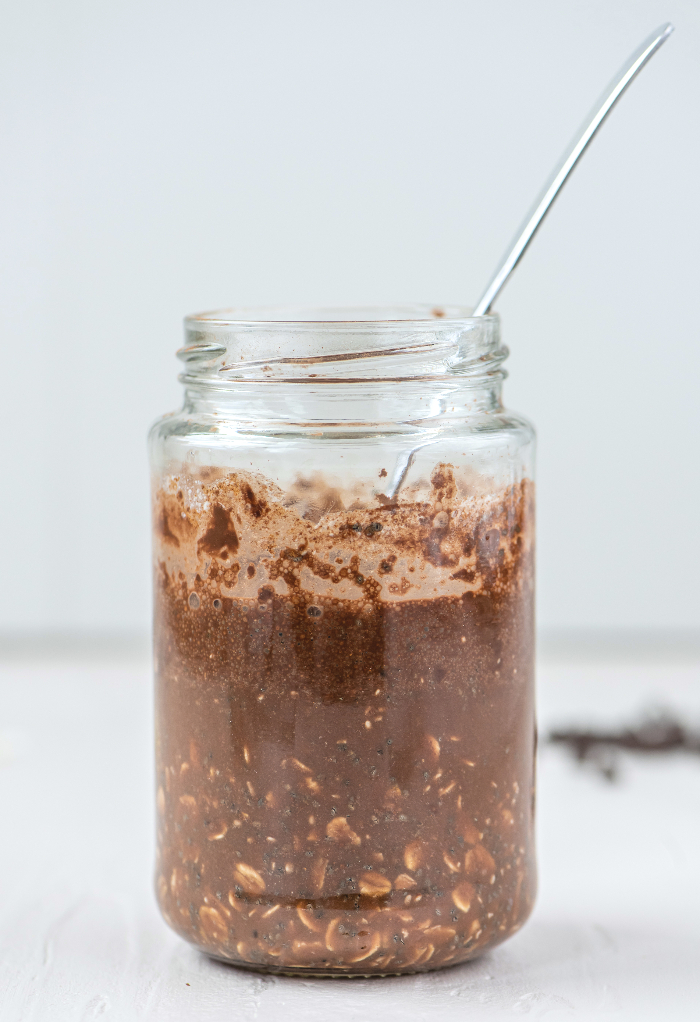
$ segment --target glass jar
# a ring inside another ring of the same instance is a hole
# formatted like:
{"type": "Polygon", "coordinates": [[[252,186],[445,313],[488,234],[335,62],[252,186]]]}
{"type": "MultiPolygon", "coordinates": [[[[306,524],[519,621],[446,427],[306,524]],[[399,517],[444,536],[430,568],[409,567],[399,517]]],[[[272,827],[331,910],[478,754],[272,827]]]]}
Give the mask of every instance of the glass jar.
{"type": "Polygon", "coordinates": [[[361,310],[231,310],[187,318],[183,409],[156,422],[149,437],[153,477],[158,844],[156,884],[161,912],[176,932],[214,957],[265,971],[342,975],[381,975],[434,969],[477,956],[517,931],[531,911],[536,885],[533,842],[534,781],[533,428],[501,405],[503,348],[496,315],[471,319],[465,309],[406,308],[361,310]]]}

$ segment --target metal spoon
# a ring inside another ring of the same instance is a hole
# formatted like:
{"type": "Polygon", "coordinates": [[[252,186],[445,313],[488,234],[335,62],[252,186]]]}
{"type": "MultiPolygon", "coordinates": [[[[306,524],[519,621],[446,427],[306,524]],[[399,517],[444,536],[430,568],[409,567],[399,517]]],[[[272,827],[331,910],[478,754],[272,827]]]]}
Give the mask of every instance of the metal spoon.
{"type": "MultiPolygon", "coordinates": [[[[598,129],[616,102],[640,70],[674,30],[673,24],[666,23],[645,40],[631,56],[607,89],[587,119],[583,128],[565,155],[530,211],[485,291],[473,311],[472,316],[482,316],[488,313],[495,299],[524,253],[531,240],[569,175],[598,129]]],[[[414,448],[402,457],[396,467],[391,485],[388,489],[389,500],[395,500],[407,476],[418,448],[414,448]]]]}
{"type": "Polygon", "coordinates": [[[488,313],[495,299],[521,258],[541,223],[582,154],[618,99],[643,67],[674,30],[673,24],[666,23],[649,36],[632,55],[609,86],[595,107],[575,141],[565,155],[533,206],[486,289],[473,311],[472,316],[482,316],[488,313]]]}

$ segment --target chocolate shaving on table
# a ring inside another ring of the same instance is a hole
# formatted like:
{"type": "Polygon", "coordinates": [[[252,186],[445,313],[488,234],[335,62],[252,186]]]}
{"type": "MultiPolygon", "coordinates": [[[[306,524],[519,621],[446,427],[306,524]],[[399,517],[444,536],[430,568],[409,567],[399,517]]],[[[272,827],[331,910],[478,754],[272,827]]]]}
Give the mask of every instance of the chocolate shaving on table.
{"type": "Polygon", "coordinates": [[[588,730],[573,728],[550,731],[548,738],[549,743],[564,745],[579,763],[590,763],[609,781],[615,781],[619,773],[619,752],[627,752],[658,755],[679,752],[700,755],[700,731],[690,730],[680,719],[668,712],[645,716],[638,726],[622,728],[618,730],[588,730]]]}

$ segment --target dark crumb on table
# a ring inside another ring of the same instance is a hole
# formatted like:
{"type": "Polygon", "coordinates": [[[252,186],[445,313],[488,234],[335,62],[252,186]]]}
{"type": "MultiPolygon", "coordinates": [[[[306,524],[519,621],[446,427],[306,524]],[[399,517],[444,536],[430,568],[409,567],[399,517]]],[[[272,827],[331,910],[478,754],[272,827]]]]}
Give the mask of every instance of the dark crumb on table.
{"type": "Polygon", "coordinates": [[[565,746],[578,762],[592,764],[607,781],[614,782],[619,776],[619,752],[654,754],[682,752],[700,755],[700,732],[688,729],[677,717],[665,711],[657,714],[645,716],[637,727],[629,727],[616,730],[586,730],[573,728],[549,732],[548,742],[565,746]]]}

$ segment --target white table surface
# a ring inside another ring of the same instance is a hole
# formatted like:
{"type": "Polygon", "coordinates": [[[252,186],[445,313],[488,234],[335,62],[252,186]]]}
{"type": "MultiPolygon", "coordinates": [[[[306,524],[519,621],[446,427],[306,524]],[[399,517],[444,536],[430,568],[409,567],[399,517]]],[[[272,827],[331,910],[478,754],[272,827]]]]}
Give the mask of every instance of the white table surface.
{"type": "MultiPolygon", "coordinates": [[[[2,664],[0,688],[0,1022],[136,1022],[222,1022],[226,1020],[438,1020],[501,1020],[522,1016],[550,1020],[700,1020],[700,756],[624,757],[620,782],[611,784],[572,762],[561,748],[541,748],[538,788],[540,895],[532,920],[512,940],[477,961],[432,974],[381,980],[318,980],[263,976],[215,963],[184,944],[160,921],[151,892],[153,820],[151,789],[151,687],[148,667],[139,665],[18,663],[2,664]]],[[[692,663],[580,664],[559,662],[540,668],[540,716],[544,731],[552,724],[629,723],[648,705],[678,708],[700,725],[700,668],[692,663]]]]}

